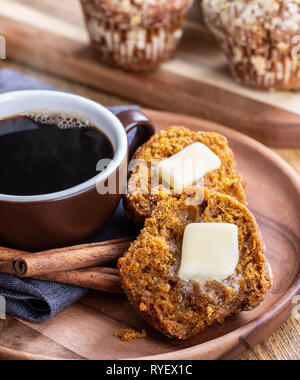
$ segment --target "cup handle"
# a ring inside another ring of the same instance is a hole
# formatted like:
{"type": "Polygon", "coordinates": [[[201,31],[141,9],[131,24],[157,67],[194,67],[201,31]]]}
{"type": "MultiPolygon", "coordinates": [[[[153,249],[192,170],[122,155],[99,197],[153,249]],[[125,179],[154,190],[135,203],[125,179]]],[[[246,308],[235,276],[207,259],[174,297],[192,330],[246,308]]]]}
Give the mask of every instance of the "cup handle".
{"type": "Polygon", "coordinates": [[[129,148],[129,158],[131,158],[138,147],[145,143],[155,132],[154,126],[152,122],[144,113],[139,110],[135,109],[131,109],[123,111],[116,115],[119,119],[123,125],[127,134],[128,135],[134,128],[139,128],[133,139],[130,143],[129,148]]]}

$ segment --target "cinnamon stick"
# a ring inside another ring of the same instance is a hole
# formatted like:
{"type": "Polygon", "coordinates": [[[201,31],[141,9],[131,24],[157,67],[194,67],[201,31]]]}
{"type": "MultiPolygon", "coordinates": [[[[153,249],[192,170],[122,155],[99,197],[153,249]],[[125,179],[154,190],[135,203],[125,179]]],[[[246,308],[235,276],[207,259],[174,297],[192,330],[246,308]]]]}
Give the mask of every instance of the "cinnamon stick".
{"type": "Polygon", "coordinates": [[[12,270],[11,269],[11,262],[9,261],[5,262],[0,262],[0,273],[3,274],[11,274],[12,270]]]}
{"type": "Polygon", "coordinates": [[[27,254],[19,255],[19,257],[12,260],[9,273],[21,277],[32,277],[57,272],[74,271],[72,270],[87,268],[105,264],[114,261],[123,255],[128,248],[133,239],[134,238],[123,238],[99,243],[88,244],[46,251],[29,255],[27,254]]]}
{"type": "Polygon", "coordinates": [[[30,253],[13,249],[2,247],[0,247],[0,263],[12,260],[24,255],[29,255],[30,253]]]}
{"type": "MultiPolygon", "coordinates": [[[[92,289],[114,294],[123,294],[121,286],[120,278],[118,276],[118,272],[116,268],[102,267],[95,267],[81,270],[60,272],[46,274],[34,277],[35,279],[65,284],[74,286],[78,286],[92,289]]],[[[11,270],[10,261],[5,263],[0,263],[0,273],[10,274],[11,270]]]]}
{"type": "Polygon", "coordinates": [[[96,267],[94,268],[84,269],[73,271],[59,272],[40,275],[34,277],[35,279],[60,283],[92,289],[114,294],[123,294],[121,283],[120,279],[117,274],[117,269],[111,268],[96,267]]]}
{"type": "Polygon", "coordinates": [[[30,255],[30,253],[16,250],[3,247],[0,247],[0,273],[8,274],[12,274],[11,263],[12,260],[16,259],[21,256],[20,255],[24,256],[26,255],[30,255]]]}

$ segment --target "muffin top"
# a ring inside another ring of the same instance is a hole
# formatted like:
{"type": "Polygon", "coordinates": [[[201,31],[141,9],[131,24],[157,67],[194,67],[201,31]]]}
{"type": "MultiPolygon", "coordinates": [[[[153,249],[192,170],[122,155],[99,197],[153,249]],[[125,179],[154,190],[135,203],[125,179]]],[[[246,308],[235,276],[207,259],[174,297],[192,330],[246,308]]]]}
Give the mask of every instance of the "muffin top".
{"type": "Polygon", "coordinates": [[[291,36],[295,35],[300,32],[300,0],[203,0],[203,8],[207,24],[218,34],[218,32],[224,32],[242,41],[247,37],[248,44],[250,39],[260,41],[264,39],[285,43],[291,43],[291,36]]]}
{"type": "Polygon", "coordinates": [[[105,20],[109,22],[118,24],[119,27],[137,26],[150,27],[157,24],[161,24],[165,25],[171,23],[173,18],[182,14],[185,13],[193,2],[193,0],[81,0],[86,13],[101,20],[105,20]]]}

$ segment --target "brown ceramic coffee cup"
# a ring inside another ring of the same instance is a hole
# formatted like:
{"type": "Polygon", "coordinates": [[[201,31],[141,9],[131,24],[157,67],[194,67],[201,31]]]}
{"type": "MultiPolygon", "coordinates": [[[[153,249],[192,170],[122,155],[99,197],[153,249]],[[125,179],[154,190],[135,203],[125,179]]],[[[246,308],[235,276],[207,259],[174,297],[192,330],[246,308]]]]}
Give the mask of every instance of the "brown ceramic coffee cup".
{"type": "Polygon", "coordinates": [[[139,110],[132,110],[124,111],[116,116],[104,107],[95,102],[72,94],[50,91],[21,91],[0,95],[0,120],[17,115],[34,112],[58,112],[69,113],[83,120],[88,120],[108,137],[114,148],[114,157],[105,170],[101,172],[95,177],[73,188],[55,193],[37,196],[13,196],[0,194],[0,245],[28,251],[37,251],[79,243],[88,239],[101,229],[111,217],[119,203],[121,196],[121,190],[125,186],[129,153],[127,134],[133,129],[139,127],[131,146],[132,150],[147,140],[154,132],[154,128],[150,120],[139,110]],[[103,187],[112,177],[116,178],[116,191],[105,194],[100,194],[98,188],[103,187]]]}

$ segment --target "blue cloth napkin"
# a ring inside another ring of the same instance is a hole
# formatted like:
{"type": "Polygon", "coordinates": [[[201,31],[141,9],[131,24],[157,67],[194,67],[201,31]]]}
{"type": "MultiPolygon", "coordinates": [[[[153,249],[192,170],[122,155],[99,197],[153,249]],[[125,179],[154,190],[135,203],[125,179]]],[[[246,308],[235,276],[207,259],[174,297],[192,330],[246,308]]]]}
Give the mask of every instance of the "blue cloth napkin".
{"type": "MultiPolygon", "coordinates": [[[[26,279],[19,279],[11,275],[0,274],[0,296],[5,297],[6,305],[6,313],[33,322],[42,322],[51,318],[61,311],[74,303],[87,293],[86,289],[49,282],[26,279]]],[[[36,89],[43,90],[57,90],[57,89],[36,79],[8,69],[0,70],[0,94],[11,91],[36,89]]],[[[136,226],[127,220],[125,216],[121,202],[114,216],[102,230],[94,237],[93,242],[97,242],[133,235],[138,232],[136,226]]],[[[113,107],[109,109],[116,114],[129,108],[136,108],[136,105],[131,107],[113,107]]],[[[0,313],[4,310],[0,310],[0,313]]]]}

